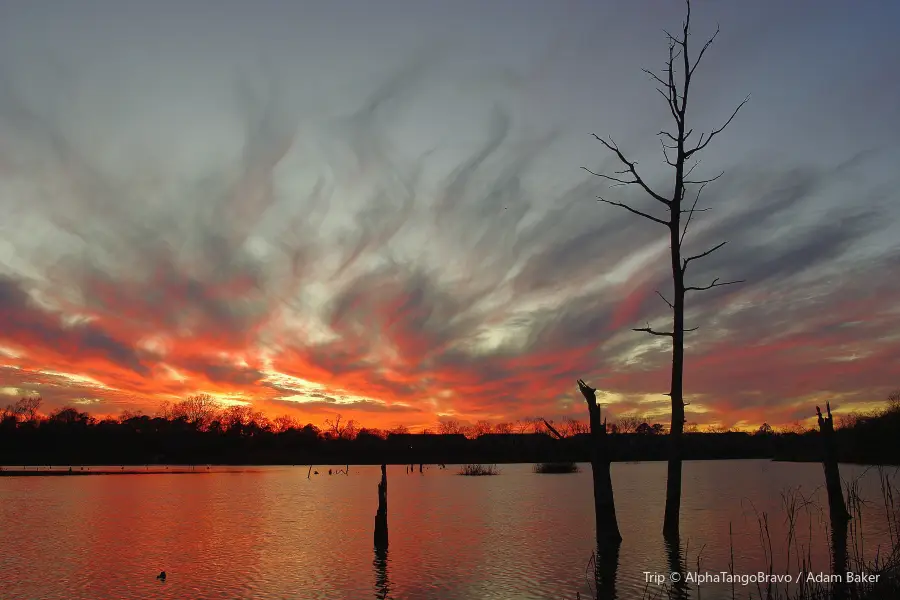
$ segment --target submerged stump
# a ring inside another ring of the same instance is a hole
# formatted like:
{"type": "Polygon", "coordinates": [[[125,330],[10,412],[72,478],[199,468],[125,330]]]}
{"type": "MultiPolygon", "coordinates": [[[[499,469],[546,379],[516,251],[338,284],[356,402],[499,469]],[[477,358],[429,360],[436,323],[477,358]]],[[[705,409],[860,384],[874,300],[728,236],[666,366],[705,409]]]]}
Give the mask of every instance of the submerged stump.
{"type": "Polygon", "coordinates": [[[375,549],[386,550],[388,546],[387,500],[387,487],[386,464],[381,464],[381,480],[378,486],[378,509],[375,517],[374,540],[375,549]]]}
{"type": "MultiPolygon", "coordinates": [[[[847,573],[847,546],[848,526],[851,518],[844,499],[838,463],[833,418],[830,408],[830,403],[826,403],[826,415],[824,417],[818,405],[816,408],[822,443],[822,461],[826,484],[831,529],[832,555],[832,573],[847,573]]],[[[847,597],[847,587],[844,581],[837,581],[833,584],[832,595],[835,600],[842,600],[847,597]]]]}

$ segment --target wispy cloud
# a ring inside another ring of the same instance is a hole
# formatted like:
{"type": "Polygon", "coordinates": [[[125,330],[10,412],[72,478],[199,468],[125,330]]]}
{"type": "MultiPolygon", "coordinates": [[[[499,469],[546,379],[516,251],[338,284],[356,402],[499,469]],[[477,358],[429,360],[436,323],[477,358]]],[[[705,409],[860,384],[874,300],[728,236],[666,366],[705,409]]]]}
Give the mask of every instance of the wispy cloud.
{"type": "MultiPolygon", "coordinates": [[[[113,85],[76,60],[64,68],[45,61],[0,64],[0,204],[6,216],[0,230],[0,388],[39,391],[51,407],[90,400],[91,411],[153,410],[160,401],[201,391],[254,402],[269,412],[298,412],[316,420],[336,411],[371,425],[426,425],[449,413],[464,419],[583,415],[573,380],[584,377],[602,390],[613,411],[665,414],[669,353],[667,345],[631,328],[666,322],[667,308],[656,293],[669,294],[668,241],[662,228],[595,200],[598,195],[640,205],[646,200],[630,188],[612,190],[577,168],[608,169],[614,165],[587,133],[609,131],[638,157],[648,179],[665,191],[667,173],[650,152],[658,119],[617,104],[583,124],[586,85],[558,31],[550,51],[529,50],[536,63],[498,56],[496,68],[466,64],[459,46],[430,47],[378,78],[339,68],[342,56],[322,58],[352,85],[308,78],[283,60],[240,74],[205,79],[212,93],[186,85],[172,104],[140,111],[150,87],[129,91],[119,113],[112,109],[113,85]],[[549,92],[566,75],[572,88],[558,98],[575,116],[538,119],[549,92]],[[318,81],[330,85],[328,94],[301,94],[318,81]]],[[[841,410],[866,405],[900,384],[897,270],[900,264],[895,146],[866,134],[849,140],[828,129],[843,148],[820,155],[734,152],[735,141],[712,150],[709,169],[726,168],[726,175],[705,190],[700,205],[712,207],[691,224],[687,249],[699,252],[727,239],[728,245],[689,269],[692,283],[739,279],[747,282],[690,296],[687,319],[701,329],[689,335],[686,383],[691,420],[725,423],[783,423],[807,417],[812,401],[830,397],[841,410]]],[[[783,100],[771,96],[777,82],[760,89],[760,105],[734,133],[765,149],[766,140],[747,133],[783,100]]],[[[648,25],[627,11],[617,13],[634,32],[648,25]]],[[[735,84],[714,61],[710,73],[725,86],[735,84]]],[[[628,90],[643,97],[653,90],[640,80],[628,90]]],[[[857,113],[845,112],[824,118],[864,121],[857,113]]],[[[725,56],[741,58],[745,49],[724,45],[725,56]]],[[[620,73],[604,60],[607,79],[620,73]]]]}

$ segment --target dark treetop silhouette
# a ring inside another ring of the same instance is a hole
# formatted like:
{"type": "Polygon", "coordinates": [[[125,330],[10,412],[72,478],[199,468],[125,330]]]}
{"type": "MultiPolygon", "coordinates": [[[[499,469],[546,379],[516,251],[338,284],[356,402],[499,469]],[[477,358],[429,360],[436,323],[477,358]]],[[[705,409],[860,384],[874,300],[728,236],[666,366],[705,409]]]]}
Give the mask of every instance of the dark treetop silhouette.
{"type": "MultiPolygon", "coordinates": [[[[189,421],[186,416],[168,417],[124,414],[120,419],[98,419],[72,408],[56,411],[47,417],[10,407],[0,415],[0,465],[147,464],[298,464],[309,465],[390,464],[437,464],[588,461],[592,458],[587,427],[565,423],[565,427],[547,424],[558,440],[544,433],[499,433],[467,431],[467,435],[390,433],[363,428],[340,436],[310,424],[300,427],[282,420],[189,421]]],[[[821,454],[818,435],[799,427],[777,432],[764,425],[755,433],[724,431],[713,433],[685,433],[682,451],[684,459],[774,458],[820,462],[821,454]]],[[[894,442],[900,431],[900,403],[894,402],[882,411],[866,415],[852,414],[842,416],[840,426],[834,431],[835,451],[839,461],[875,464],[900,464],[900,446],[894,442]]],[[[667,456],[667,436],[660,435],[661,428],[626,422],[605,425],[609,461],[662,460],[667,456]]]]}
{"type": "MultiPolygon", "coordinates": [[[[362,428],[351,437],[337,437],[311,424],[278,428],[270,422],[222,424],[191,422],[182,417],[172,418],[124,415],[121,419],[94,420],[89,414],[68,408],[44,417],[37,415],[30,418],[9,412],[0,422],[0,465],[155,464],[272,464],[334,465],[359,464],[437,464],[590,461],[589,433],[566,434],[575,428],[562,429],[551,425],[561,439],[555,439],[543,433],[429,434],[391,434],[362,428]]],[[[728,431],[713,433],[685,433],[682,451],[684,459],[772,458],[820,462],[821,456],[818,436],[800,427],[779,432],[762,427],[755,433],[728,431]]],[[[847,415],[834,433],[838,460],[874,464],[900,464],[900,447],[895,442],[900,430],[900,406],[867,415],[847,415]]],[[[664,460],[668,451],[667,436],[658,434],[655,427],[620,428],[607,424],[606,441],[611,461],[664,460]]]]}

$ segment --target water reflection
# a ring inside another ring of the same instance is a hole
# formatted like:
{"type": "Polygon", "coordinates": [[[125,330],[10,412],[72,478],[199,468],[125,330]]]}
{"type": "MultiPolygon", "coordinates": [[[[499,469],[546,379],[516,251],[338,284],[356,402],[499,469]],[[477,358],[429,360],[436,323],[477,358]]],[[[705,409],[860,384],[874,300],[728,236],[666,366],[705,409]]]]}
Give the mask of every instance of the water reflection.
{"type": "Polygon", "coordinates": [[[670,586],[668,597],[672,600],[688,600],[690,597],[690,587],[686,579],[686,575],[688,570],[684,554],[679,537],[665,538],[664,543],[666,552],[668,568],[671,575],[670,586]],[[675,580],[674,573],[679,575],[676,582],[675,580]]]}
{"type": "Polygon", "coordinates": [[[599,545],[594,557],[593,571],[594,579],[594,585],[592,591],[595,598],[602,599],[617,600],[616,580],[618,573],[621,544],[612,544],[610,545],[599,545]]]}
{"type": "Polygon", "coordinates": [[[390,587],[387,569],[388,563],[388,550],[384,549],[376,548],[373,563],[375,574],[375,597],[379,600],[388,600],[390,587]]]}
{"type": "MultiPolygon", "coordinates": [[[[504,465],[499,477],[458,477],[453,466],[404,477],[404,465],[390,466],[390,551],[373,555],[373,517],[380,466],[352,467],[349,476],[307,478],[308,467],[254,468],[240,472],[213,468],[209,474],[0,478],[0,572],[17,574],[0,580],[0,598],[135,599],[233,598],[261,600],[301,597],[316,600],[375,597],[409,600],[549,599],[612,598],[619,600],[665,597],[663,589],[648,584],[643,573],[694,569],[695,548],[703,547],[703,569],[714,572],[730,570],[729,522],[734,522],[735,573],[754,573],[767,568],[768,556],[761,546],[755,518],[745,515],[744,497],[769,516],[776,571],[799,551],[815,571],[830,571],[827,522],[818,523],[818,513],[798,515],[797,531],[812,531],[789,557],[786,553],[781,491],[799,485],[822,507],[826,501],[819,464],[724,462],[685,463],[681,538],[686,545],[665,546],[660,531],[664,503],[666,463],[613,464],[612,472],[623,544],[613,552],[599,555],[586,573],[587,562],[596,548],[590,467],[573,476],[534,475],[530,465],[504,465]],[[163,569],[169,575],[164,585],[154,578],[163,569]]],[[[870,555],[891,542],[881,503],[862,505],[861,532],[870,555]]],[[[881,498],[880,479],[873,469],[860,482],[860,495],[869,501],[881,498]]],[[[702,584],[702,599],[730,597],[730,587],[702,584]]],[[[845,478],[860,476],[866,467],[840,466],[845,478]]],[[[697,596],[694,582],[679,594],[697,596]]]]}

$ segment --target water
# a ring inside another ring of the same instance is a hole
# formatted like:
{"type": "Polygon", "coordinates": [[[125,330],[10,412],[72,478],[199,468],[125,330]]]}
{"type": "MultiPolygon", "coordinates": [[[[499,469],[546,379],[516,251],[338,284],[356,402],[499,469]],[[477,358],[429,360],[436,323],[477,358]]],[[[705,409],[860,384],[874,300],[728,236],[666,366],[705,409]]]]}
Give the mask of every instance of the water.
{"type": "MultiPolygon", "coordinates": [[[[307,467],[205,468],[194,474],[106,475],[79,477],[1,477],[0,486],[0,598],[33,599],[360,598],[429,599],[570,599],[591,597],[585,572],[594,547],[590,465],[573,475],[536,475],[529,465],[505,465],[498,477],[459,477],[451,465],[445,470],[427,466],[424,474],[407,474],[404,466],[388,467],[390,547],[386,557],[376,557],[372,547],[379,467],[351,467],[349,475],[327,475],[328,467],[317,467],[321,475],[307,479],[307,467]],[[162,569],[169,575],[165,583],[154,579],[162,569]]],[[[795,571],[796,549],[787,570],[782,492],[791,488],[825,506],[821,465],[753,461],[685,462],[681,547],[688,571],[695,570],[699,552],[702,571],[729,571],[731,523],[737,575],[767,570],[755,511],[768,514],[776,572],[795,571]]],[[[659,463],[613,464],[612,471],[620,527],[624,538],[615,582],[618,599],[641,598],[659,591],[642,572],[668,573],[670,561],[661,535],[666,465],[659,463]]],[[[842,464],[843,478],[860,478],[862,497],[873,500],[862,520],[867,556],[889,541],[877,470],[842,464]]],[[[815,570],[829,572],[825,527],[826,515],[809,506],[798,521],[800,552],[809,554],[815,570]]],[[[703,586],[703,598],[726,597],[725,587],[703,586]]],[[[756,595],[756,588],[738,586],[737,598],[756,595]]]]}

